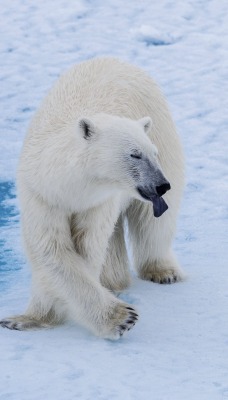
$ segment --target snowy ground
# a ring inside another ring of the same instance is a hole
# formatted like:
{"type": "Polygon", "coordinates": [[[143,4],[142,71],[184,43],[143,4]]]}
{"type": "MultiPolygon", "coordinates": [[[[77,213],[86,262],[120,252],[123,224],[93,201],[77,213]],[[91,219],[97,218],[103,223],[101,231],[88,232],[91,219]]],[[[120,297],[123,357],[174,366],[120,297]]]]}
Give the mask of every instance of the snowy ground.
{"type": "Polygon", "coordinates": [[[19,218],[14,186],[16,164],[28,122],[43,96],[59,74],[74,63],[99,55],[114,55],[143,67],[158,81],[169,101],[185,149],[187,182],[175,245],[181,264],[189,276],[185,283],[168,286],[144,282],[135,278],[133,287],[123,294],[123,298],[135,305],[140,312],[140,321],[127,337],[116,343],[95,338],[82,328],[68,325],[49,331],[23,332],[0,330],[0,400],[70,400],[74,399],[91,400],[142,400],[220,400],[228,398],[228,320],[227,221],[227,188],[228,66],[228,2],[224,0],[153,0],[115,0],[39,1],[19,0],[1,2],[0,15],[1,90],[0,95],[1,116],[0,125],[0,201],[1,205],[0,242],[0,317],[6,316],[23,311],[28,301],[30,276],[24,258],[19,235],[19,218]]]}

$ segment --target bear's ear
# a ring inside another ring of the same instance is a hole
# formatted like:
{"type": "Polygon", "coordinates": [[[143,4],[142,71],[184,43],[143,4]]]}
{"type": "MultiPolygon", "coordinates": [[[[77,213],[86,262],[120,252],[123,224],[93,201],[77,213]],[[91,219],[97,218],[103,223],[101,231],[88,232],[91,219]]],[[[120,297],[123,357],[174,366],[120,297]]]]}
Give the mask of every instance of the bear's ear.
{"type": "Polygon", "coordinates": [[[147,133],[150,131],[150,130],[152,126],[152,121],[150,117],[145,117],[138,120],[138,121],[143,128],[146,134],[147,133]]]}
{"type": "Polygon", "coordinates": [[[80,118],[78,121],[78,125],[81,131],[84,138],[84,139],[88,140],[92,137],[95,132],[95,127],[92,121],[88,118],[80,118]]]}

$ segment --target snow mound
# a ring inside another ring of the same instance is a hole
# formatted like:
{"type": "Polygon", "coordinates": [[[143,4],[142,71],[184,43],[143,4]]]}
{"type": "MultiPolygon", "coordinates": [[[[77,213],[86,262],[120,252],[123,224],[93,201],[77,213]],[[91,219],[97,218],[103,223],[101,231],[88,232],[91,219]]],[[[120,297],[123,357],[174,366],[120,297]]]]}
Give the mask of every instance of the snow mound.
{"type": "Polygon", "coordinates": [[[174,43],[181,38],[176,34],[172,34],[165,31],[162,31],[148,25],[142,25],[141,27],[134,31],[133,30],[133,35],[134,33],[136,39],[143,42],[148,46],[159,46],[170,45],[174,43]]]}

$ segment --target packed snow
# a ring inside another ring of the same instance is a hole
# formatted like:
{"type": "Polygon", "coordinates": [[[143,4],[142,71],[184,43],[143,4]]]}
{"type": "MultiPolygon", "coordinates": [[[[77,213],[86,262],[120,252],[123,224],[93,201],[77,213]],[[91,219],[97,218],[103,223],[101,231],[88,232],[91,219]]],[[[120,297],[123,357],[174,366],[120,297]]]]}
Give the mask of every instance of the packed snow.
{"type": "Polygon", "coordinates": [[[0,400],[70,400],[74,399],[95,400],[220,400],[228,398],[228,336],[227,203],[228,186],[227,182],[228,74],[228,2],[224,0],[165,0],[159,1],[141,0],[115,0],[39,1],[19,0],[1,2],[0,45],[1,66],[0,77],[1,86],[0,101],[1,109],[0,132],[0,218],[0,317],[24,312],[30,292],[30,273],[24,257],[20,236],[19,214],[15,185],[16,166],[23,140],[31,117],[49,88],[61,73],[75,63],[97,56],[115,56],[144,68],[159,84],[168,99],[184,148],[186,159],[186,187],[179,220],[175,246],[181,265],[188,275],[186,282],[172,285],[160,285],[140,280],[134,275],[133,286],[120,296],[136,307],[141,318],[132,331],[119,341],[113,342],[97,338],[81,327],[69,324],[50,330],[27,332],[0,329],[0,400]]]}

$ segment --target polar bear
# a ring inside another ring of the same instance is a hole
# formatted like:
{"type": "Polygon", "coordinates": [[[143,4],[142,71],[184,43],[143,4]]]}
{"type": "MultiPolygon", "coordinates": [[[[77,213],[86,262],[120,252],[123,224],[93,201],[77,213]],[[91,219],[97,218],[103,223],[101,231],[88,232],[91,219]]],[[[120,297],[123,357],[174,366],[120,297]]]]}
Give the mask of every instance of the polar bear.
{"type": "Polygon", "coordinates": [[[26,254],[32,269],[32,295],[26,314],[3,319],[1,325],[10,329],[23,330],[50,327],[70,319],[82,324],[95,334],[104,338],[117,339],[133,327],[138,319],[138,313],[133,306],[116,297],[116,293],[130,285],[129,263],[124,234],[124,220],[128,223],[129,238],[133,252],[134,265],[140,278],[159,283],[170,283],[182,280],[183,275],[171,247],[174,236],[178,211],[184,184],[183,173],[184,169],[181,145],[165,100],[156,84],[139,68],[112,58],[100,58],[87,61],[73,67],[60,78],[47,96],[32,121],[25,141],[19,163],[17,180],[21,214],[22,233],[26,254]]]}

